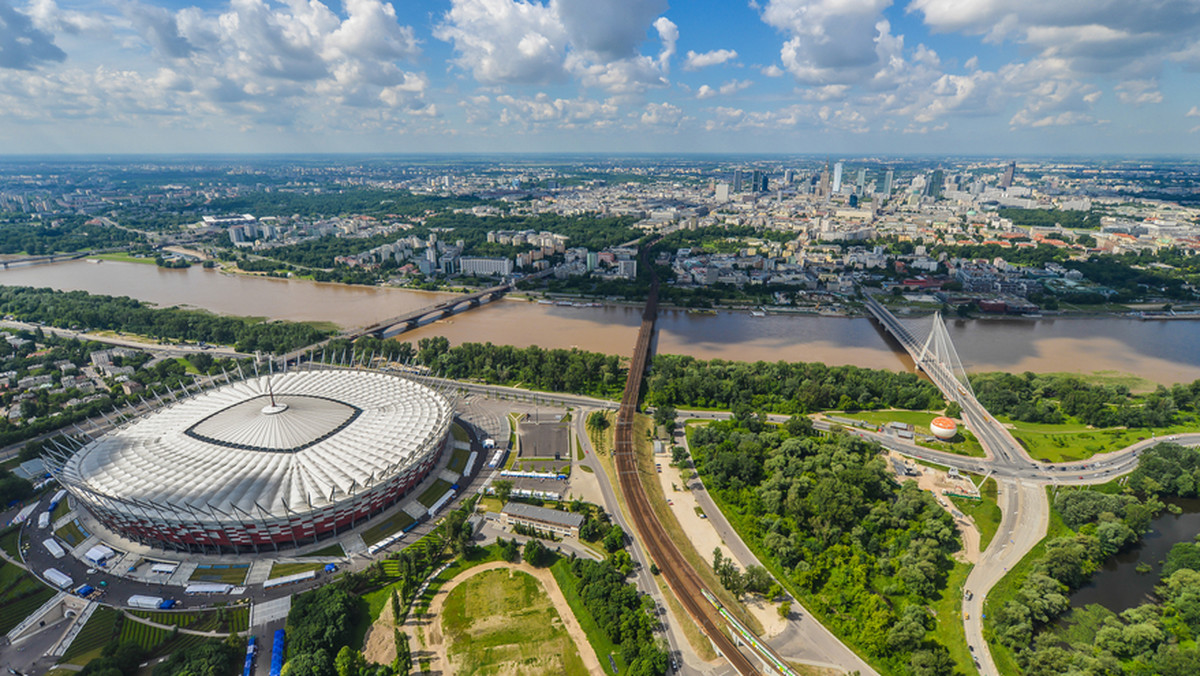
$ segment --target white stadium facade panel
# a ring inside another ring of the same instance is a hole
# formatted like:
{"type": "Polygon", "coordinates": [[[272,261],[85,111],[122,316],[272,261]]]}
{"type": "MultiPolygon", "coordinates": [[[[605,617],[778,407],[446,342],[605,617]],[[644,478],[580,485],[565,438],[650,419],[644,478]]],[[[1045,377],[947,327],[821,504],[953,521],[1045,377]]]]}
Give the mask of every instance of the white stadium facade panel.
{"type": "Polygon", "coordinates": [[[306,544],[354,527],[406,496],[434,467],[449,443],[454,407],[448,398],[430,387],[397,375],[365,371],[316,369],[256,377],[215,388],[161,408],[87,444],[51,465],[60,482],[105,525],[122,536],[150,545],[192,551],[261,551],[306,544]]]}

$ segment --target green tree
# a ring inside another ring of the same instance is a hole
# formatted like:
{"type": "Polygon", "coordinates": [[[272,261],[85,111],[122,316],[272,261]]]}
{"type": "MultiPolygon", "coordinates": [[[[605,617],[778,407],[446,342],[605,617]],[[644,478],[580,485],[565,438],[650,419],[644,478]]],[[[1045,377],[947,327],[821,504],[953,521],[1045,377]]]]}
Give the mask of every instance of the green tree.
{"type": "Polygon", "coordinates": [[[548,557],[549,552],[539,540],[535,539],[530,539],[525,543],[523,551],[523,558],[526,563],[536,567],[542,567],[548,557]]]}
{"type": "Polygon", "coordinates": [[[502,505],[509,501],[514,485],[512,481],[504,479],[493,481],[492,486],[496,496],[502,505]]]}
{"type": "Polygon", "coordinates": [[[362,653],[347,646],[343,646],[335,658],[335,668],[337,676],[360,676],[366,667],[366,660],[362,653]]]}
{"type": "Polygon", "coordinates": [[[396,658],[393,663],[393,670],[396,676],[407,676],[411,671],[413,664],[410,645],[407,634],[402,632],[398,629],[394,629],[394,643],[396,651],[396,658]]]}

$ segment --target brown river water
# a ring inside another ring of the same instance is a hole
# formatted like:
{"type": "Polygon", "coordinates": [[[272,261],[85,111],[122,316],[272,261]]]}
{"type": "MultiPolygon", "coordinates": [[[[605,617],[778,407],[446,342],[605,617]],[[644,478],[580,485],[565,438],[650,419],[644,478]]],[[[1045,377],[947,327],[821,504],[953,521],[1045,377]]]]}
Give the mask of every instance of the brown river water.
{"type": "MultiPolygon", "coordinates": [[[[201,308],[218,313],[289,320],[332,322],[344,327],[364,325],[439,301],[451,294],[318,283],[227,274],[195,267],[181,270],[160,269],[152,265],[107,261],[98,264],[78,261],[0,270],[0,284],[44,287],[132,297],[165,307],[175,305],[201,308]]],[[[1161,384],[1200,379],[1200,321],[1148,321],[1107,318],[951,320],[947,325],[963,363],[972,371],[1098,372],[1109,371],[1133,374],[1161,384]]],[[[813,361],[906,371],[912,364],[896,344],[885,338],[870,319],[781,315],[757,317],[735,311],[705,316],[667,309],[660,314],[657,350],[707,359],[813,361]]],[[[508,298],[404,333],[406,341],[442,334],[455,343],[474,341],[525,346],[570,347],[620,354],[631,352],[641,311],[633,306],[566,307],[508,298]]]]}

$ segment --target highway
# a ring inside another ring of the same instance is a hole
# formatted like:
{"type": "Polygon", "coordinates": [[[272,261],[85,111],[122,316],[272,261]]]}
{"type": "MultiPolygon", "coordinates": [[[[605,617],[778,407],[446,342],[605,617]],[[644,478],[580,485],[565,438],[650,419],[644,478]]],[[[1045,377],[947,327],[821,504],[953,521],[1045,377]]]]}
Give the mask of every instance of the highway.
{"type": "MultiPolygon", "coordinates": [[[[969,574],[964,588],[973,594],[963,604],[965,634],[983,676],[1000,675],[982,631],[983,604],[992,587],[1044,537],[1048,527],[1050,505],[1045,489],[1046,485],[1079,485],[1105,482],[1136,467],[1138,452],[1153,444],[1169,440],[1187,444],[1200,443],[1200,435],[1180,435],[1166,439],[1144,440],[1130,447],[1082,462],[1051,465],[1035,462],[1004,426],[991,415],[955,375],[944,354],[930,353],[916,338],[886,307],[867,294],[866,308],[913,358],[915,363],[941,391],[947,400],[957,402],[962,410],[962,419],[979,440],[987,455],[986,459],[963,459],[888,440],[884,445],[912,456],[983,474],[991,474],[998,483],[1002,519],[996,536],[969,574]]],[[[948,347],[949,341],[939,315],[935,315],[931,339],[948,347]]],[[[869,435],[883,442],[879,435],[869,435]]],[[[947,350],[953,355],[952,345],[947,350]]]]}

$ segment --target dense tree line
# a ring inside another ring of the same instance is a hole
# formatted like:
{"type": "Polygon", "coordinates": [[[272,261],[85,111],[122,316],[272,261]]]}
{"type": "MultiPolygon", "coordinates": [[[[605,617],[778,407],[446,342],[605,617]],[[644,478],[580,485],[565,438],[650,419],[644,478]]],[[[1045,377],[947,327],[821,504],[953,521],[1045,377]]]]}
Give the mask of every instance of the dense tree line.
{"type": "Polygon", "coordinates": [[[626,582],[626,573],[619,570],[609,561],[595,561],[587,559],[573,558],[568,569],[576,581],[579,595],[585,607],[605,634],[619,650],[628,667],[625,673],[631,676],[650,676],[666,673],[669,659],[654,637],[655,621],[647,611],[636,588],[626,582]]]}
{"type": "Polygon", "coordinates": [[[1097,608],[1103,619],[1077,631],[1050,631],[1051,624],[1070,608],[1069,593],[1086,583],[1107,558],[1138,543],[1153,517],[1165,507],[1158,496],[1195,496],[1200,464],[1200,450],[1164,443],[1143,452],[1123,495],[1089,489],[1059,492],[1053,506],[1073,533],[1046,541],[1043,553],[1019,584],[1015,598],[1006,602],[995,615],[994,638],[1012,650],[1026,673],[1039,676],[1066,673],[1096,676],[1114,674],[1157,674],[1163,676],[1195,675],[1200,656],[1194,642],[1200,631],[1200,548],[1188,542],[1172,549],[1154,600],[1116,614],[1097,608]]]}
{"type": "Polygon", "coordinates": [[[1019,421],[1058,424],[1070,416],[1085,424],[1100,428],[1120,426],[1135,428],[1166,427],[1180,422],[1179,411],[1196,412],[1200,403],[1200,380],[1187,385],[1178,384],[1170,388],[1159,386],[1155,391],[1142,395],[1134,395],[1124,386],[1090,384],[1078,377],[1067,375],[1041,375],[1028,372],[1020,375],[1001,373],[971,374],[970,380],[979,402],[993,414],[1006,416],[1019,421]]]}
{"type": "Polygon", "coordinates": [[[789,414],[831,410],[866,410],[882,408],[899,408],[916,410],[939,409],[945,404],[936,387],[912,374],[845,366],[829,366],[818,363],[704,361],[682,355],[656,355],[648,383],[647,404],[655,406],[671,405],[678,408],[709,407],[730,410],[747,409],[789,414]]]}
{"type": "Polygon", "coordinates": [[[331,341],[324,351],[326,361],[346,361],[353,355],[357,363],[364,363],[372,359],[416,364],[428,367],[434,374],[453,379],[479,380],[490,384],[519,385],[525,388],[609,398],[618,397],[623,389],[627,368],[620,357],[575,349],[546,349],[535,346],[524,348],[488,343],[466,343],[451,347],[447,338],[441,336],[420,339],[415,349],[411,343],[365,337],[352,344],[341,340],[331,341]]]}
{"type": "Polygon", "coordinates": [[[879,454],[879,446],[847,435],[817,437],[808,418],[796,417],[786,425],[775,427],[752,415],[744,418],[713,423],[695,430],[692,447],[694,460],[708,488],[765,564],[835,632],[865,654],[890,667],[919,674],[945,674],[953,667],[947,650],[930,637],[934,621],[925,609],[944,592],[946,576],[953,565],[949,555],[960,547],[952,518],[911,481],[898,486],[879,454]]]}
{"type": "Polygon", "coordinates": [[[357,625],[363,612],[360,608],[361,600],[347,591],[344,584],[334,583],[294,597],[287,621],[287,662],[284,673],[290,676],[335,676],[334,659],[342,648],[349,645],[357,625]]]}
{"type": "Polygon", "coordinates": [[[141,236],[125,230],[97,223],[86,224],[88,217],[68,216],[47,221],[41,220],[11,223],[0,223],[0,254],[13,254],[44,255],[62,252],[87,251],[122,246],[141,241],[141,236]]]}
{"type": "Polygon", "coordinates": [[[631,225],[637,220],[631,217],[565,216],[554,214],[487,216],[482,217],[464,213],[442,213],[428,219],[426,228],[452,229],[440,237],[448,241],[463,240],[465,253],[473,255],[486,254],[487,232],[505,230],[533,230],[539,232],[545,231],[567,236],[566,247],[584,247],[594,251],[638,239],[642,233],[631,225]]]}
{"type": "Polygon", "coordinates": [[[82,291],[60,291],[27,287],[0,287],[0,314],[10,314],[21,320],[43,322],[53,326],[122,331],[151,337],[234,345],[237,350],[245,352],[261,351],[281,353],[319,341],[330,334],[307,324],[286,322],[255,322],[244,319],[215,315],[202,311],[173,308],[154,308],[132,298],[89,294],[82,291]]]}

